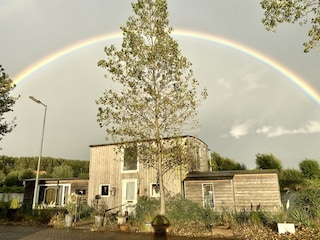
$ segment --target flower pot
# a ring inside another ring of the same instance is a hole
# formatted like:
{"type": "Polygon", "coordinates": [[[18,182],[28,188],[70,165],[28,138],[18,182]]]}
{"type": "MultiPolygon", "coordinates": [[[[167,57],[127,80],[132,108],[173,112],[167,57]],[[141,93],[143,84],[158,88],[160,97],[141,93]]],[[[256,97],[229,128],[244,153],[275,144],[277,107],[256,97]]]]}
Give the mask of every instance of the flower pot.
{"type": "Polygon", "coordinates": [[[118,215],[117,220],[118,225],[121,225],[126,223],[127,221],[127,217],[125,216],[119,216],[118,215]]]}
{"type": "Polygon", "coordinates": [[[121,231],[128,231],[129,227],[127,224],[121,224],[123,225],[119,225],[120,232],[121,231]]]}
{"type": "Polygon", "coordinates": [[[66,214],[65,217],[65,227],[68,228],[72,227],[72,225],[74,221],[74,216],[71,214],[66,214]]]}
{"type": "Polygon", "coordinates": [[[102,227],[103,225],[104,216],[102,215],[97,215],[93,218],[95,218],[95,226],[98,227],[102,227]]]}
{"type": "Polygon", "coordinates": [[[170,224],[169,220],[164,216],[160,215],[158,215],[152,220],[151,224],[154,230],[154,234],[157,235],[166,235],[167,229],[169,228],[170,224]]]}

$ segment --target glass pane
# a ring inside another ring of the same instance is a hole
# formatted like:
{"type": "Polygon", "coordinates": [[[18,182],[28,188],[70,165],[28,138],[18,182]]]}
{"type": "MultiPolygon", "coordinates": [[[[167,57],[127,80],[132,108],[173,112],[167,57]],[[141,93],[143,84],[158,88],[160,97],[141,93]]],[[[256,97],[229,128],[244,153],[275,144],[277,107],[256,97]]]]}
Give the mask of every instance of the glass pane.
{"type": "Polygon", "coordinates": [[[133,147],[128,147],[124,149],[124,165],[123,169],[126,170],[137,170],[137,147],[135,146],[133,147]]]}
{"type": "Polygon", "coordinates": [[[127,182],[126,185],[126,199],[127,201],[131,201],[135,200],[135,182],[127,182]]]}
{"type": "Polygon", "coordinates": [[[54,188],[47,188],[45,192],[45,202],[46,204],[50,204],[55,203],[56,199],[56,189],[54,188]]]}
{"type": "Polygon", "coordinates": [[[209,208],[214,208],[214,204],[213,191],[213,185],[211,184],[203,184],[203,195],[204,207],[209,208]]]}
{"type": "Polygon", "coordinates": [[[102,185],[101,188],[101,195],[104,196],[108,196],[109,194],[109,185],[102,185]]]}

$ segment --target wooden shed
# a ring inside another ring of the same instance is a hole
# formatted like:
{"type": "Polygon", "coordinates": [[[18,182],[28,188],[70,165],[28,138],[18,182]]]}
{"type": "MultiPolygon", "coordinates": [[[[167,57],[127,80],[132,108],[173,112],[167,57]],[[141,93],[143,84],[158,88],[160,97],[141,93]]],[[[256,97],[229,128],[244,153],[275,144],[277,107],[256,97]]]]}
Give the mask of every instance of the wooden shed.
{"type": "Polygon", "coordinates": [[[219,211],[220,210],[226,209],[238,211],[245,210],[256,210],[260,209],[266,211],[276,211],[280,209],[281,205],[280,189],[278,179],[278,172],[275,170],[241,170],[237,171],[227,171],[205,172],[195,172],[188,174],[184,181],[184,194],[186,198],[197,202],[205,207],[209,207],[219,211]]]}

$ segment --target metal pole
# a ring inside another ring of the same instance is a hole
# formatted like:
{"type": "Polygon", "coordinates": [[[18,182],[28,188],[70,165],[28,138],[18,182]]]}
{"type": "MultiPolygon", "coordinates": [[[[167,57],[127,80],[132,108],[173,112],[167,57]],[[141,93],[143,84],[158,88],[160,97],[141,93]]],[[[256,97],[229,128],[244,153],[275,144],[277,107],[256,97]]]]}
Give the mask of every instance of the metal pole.
{"type": "Polygon", "coordinates": [[[36,203],[38,199],[39,176],[41,157],[42,157],[42,153],[44,138],[45,123],[46,119],[47,105],[44,104],[39,100],[31,96],[30,95],[30,99],[34,101],[39,104],[43,105],[45,107],[43,123],[41,139],[40,150],[37,166],[36,179],[34,188],[33,201],[32,208],[35,209],[36,207],[36,203]]]}

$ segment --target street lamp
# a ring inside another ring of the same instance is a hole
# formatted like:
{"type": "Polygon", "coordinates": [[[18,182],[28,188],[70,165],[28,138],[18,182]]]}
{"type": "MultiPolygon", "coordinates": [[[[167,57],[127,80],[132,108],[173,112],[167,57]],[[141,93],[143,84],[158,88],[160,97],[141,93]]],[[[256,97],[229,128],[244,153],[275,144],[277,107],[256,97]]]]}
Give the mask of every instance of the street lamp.
{"type": "Polygon", "coordinates": [[[47,108],[47,105],[46,105],[39,100],[32,96],[28,97],[35,102],[44,106],[45,107],[43,123],[41,142],[40,148],[40,152],[37,165],[36,179],[34,189],[33,200],[32,207],[34,210],[36,206],[36,202],[38,198],[38,194],[39,178],[40,165],[42,154],[43,145],[44,137],[45,124],[47,108]]]}

